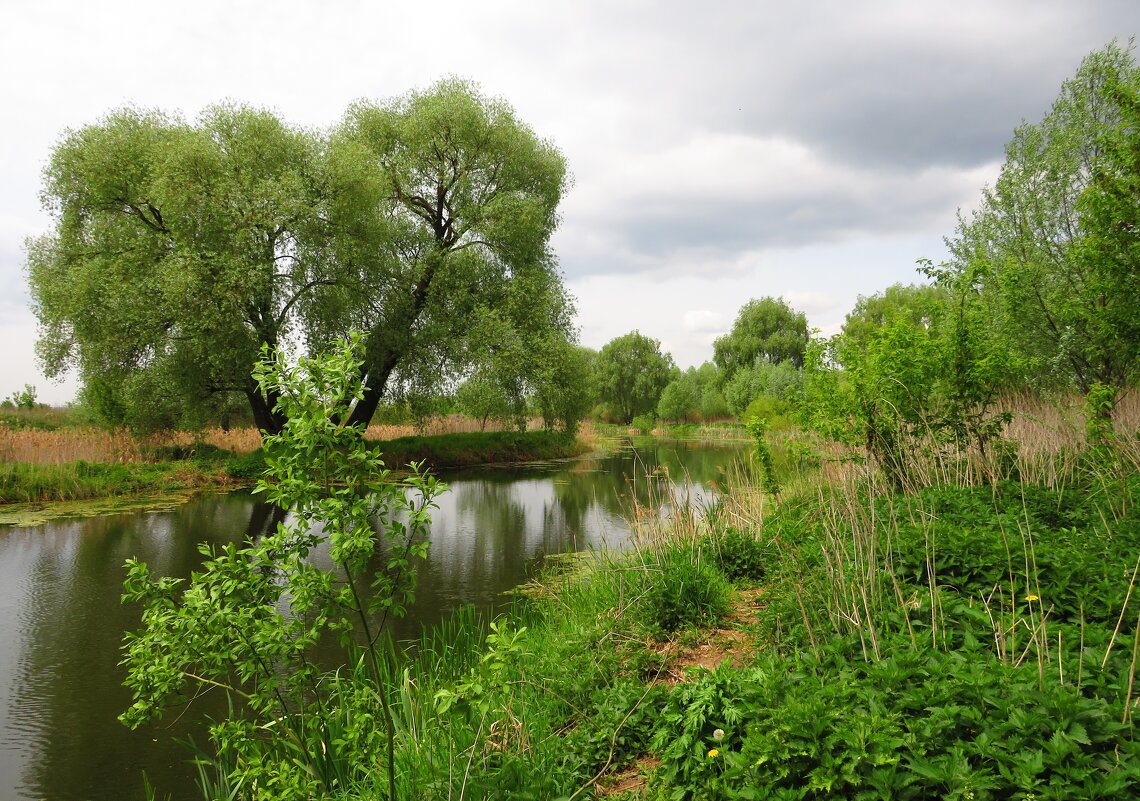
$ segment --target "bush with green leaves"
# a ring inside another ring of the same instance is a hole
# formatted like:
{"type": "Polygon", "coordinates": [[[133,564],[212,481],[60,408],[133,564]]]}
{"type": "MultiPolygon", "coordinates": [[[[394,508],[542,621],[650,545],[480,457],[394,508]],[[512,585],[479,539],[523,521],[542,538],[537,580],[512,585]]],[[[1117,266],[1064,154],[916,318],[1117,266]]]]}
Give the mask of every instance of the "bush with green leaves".
{"type": "Polygon", "coordinates": [[[759,581],[764,578],[766,571],[766,563],[772,556],[769,550],[750,532],[731,526],[719,530],[715,530],[706,537],[705,545],[714,563],[724,576],[731,581],[759,581]]]}
{"type": "Polygon", "coordinates": [[[32,384],[26,384],[23,390],[14,392],[6,399],[3,402],[4,407],[8,408],[23,409],[34,409],[37,405],[37,390],[32,384]]]}
{"type": "Polygon", "coordinates": [[[728,610],[730,588],[725,578],[710,559],[698,548],[686,544],[668,545],[658,555],[657,574],[646,592],[647,620],[650,626],[665,633],[671,633],[687,626],[715,624],[728,610]]]}
{"type": "Polygon", "coordinates": [[[736,417],[743,418],[749,405],[759,398],[767,397],[780,414],[798,403],[804,390],[804,371],[789,362],[773,363],[759,361],[752,365],[739,368],[725,385],[724,394],[729,408],[736,417]]]}
{"type": "Polygon", "coordinates": [[[240,545],[202,546],[205,562],[187,581],[155,576],[145,563],[129,560],[124,600],[142,606],[142,629],[126,636],[123,662],[134,701],[121,719],[134,728],[207,688],[224,690],[234,702],[233,717],[210,727],[218,771],[237,796],[301,799],[341,792],[357,781],[380,782],[391,801],[395,801],[395,726],[390,701],[394,673],[388,661],[384,629],[388,617],[400,617],[416,595],[416,564],[426,556],[430,508],[443,486],[414,467],[409,477],[395,481],[359,427],[346,424],[351,404],[362,397],[359,338],[355,336],[327,357],[301,359],[291,367],[281,354],[264,353],[254,375],[262,391],[277,398],[287,425],[265,439],[265,460],[269,475],[254,490],[291,515],[274,533],[240,545]],[[336,637],[351,655],[347,670],[326,674],[310,659],[317,642],[336,637]],[[332,567],[324,569],[310,556],[326,549],[332,567]]]}
{"type": "Polygon", "coordinates": [[[664,389],[657,406],[657,414],[663,419],[678,423],[691,420],[699,413],[701,396],[700,389],[693,377],[687,375],[683,375],[671,381],[664,389]]]}
{"type": "Polygon", "coordinates": [[[576,763],[583,778],[587,778],[607,764],[612,768],[620,768],[646,752],[656,728],[666,693],[662,684],[643,685],[628,678],[622,678],[611,685],[598,688],[589,696],[589,704],[577,724],[564,738],[563,745],[568,759],[576,763]]]}
{"type": "Polygon", "coordinates": [[[651,412],[634,417],[632,421],[632,425],[640,435],[647,435],[651,434],[656,426],[656,418],[651,412]]]}

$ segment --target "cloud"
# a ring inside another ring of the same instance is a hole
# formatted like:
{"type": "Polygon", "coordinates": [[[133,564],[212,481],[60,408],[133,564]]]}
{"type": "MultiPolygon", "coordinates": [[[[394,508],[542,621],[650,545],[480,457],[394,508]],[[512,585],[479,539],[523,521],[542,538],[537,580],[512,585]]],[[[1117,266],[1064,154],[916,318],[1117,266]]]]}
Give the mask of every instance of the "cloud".
{"type": "Polygon", "coordinates": [[[685,312],[683,318],[683,326],[685,331],[692,333],[719,334],[725,332],[726,324],[724,316],[718,312],[707,310],[691,310],[685,312]]]}
{"type": "Polygon", "coordinates": [[[984,182],[997,173],[996,161],[973,169],[933,166],[907,173],[875,171],[867,167],[842,162],[804,145],[779,137],[763,139],[735,134],[701,134],[680,145],[657,152],[640,154],[576,187],[565,204],[566,231],[556,242],[568,274],[631,272],[667,273],[679,265],[690,270],[695,262],[718,262],[728,270],[751,263],[738,257],[745,252],[842,242],[874,235],[890,236],[915,231],[952,231],[955,209],[970,202],[984,182]]]}

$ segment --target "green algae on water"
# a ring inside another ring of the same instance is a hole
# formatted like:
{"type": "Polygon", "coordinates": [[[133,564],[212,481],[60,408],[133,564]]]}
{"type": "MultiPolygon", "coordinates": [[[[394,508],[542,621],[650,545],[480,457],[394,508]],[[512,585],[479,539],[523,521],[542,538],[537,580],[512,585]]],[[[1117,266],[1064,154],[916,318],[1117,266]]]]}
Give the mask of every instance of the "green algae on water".
{"type": "Polygon", "coordinates": [[[75,501],[60,501],[41,503],[0,504],[0,526],[28,527],[41,525],[48,521],[65,518],[76,518],[100,516],[130,511],[145,511],[152,512],[172,510],[184,504],[192,495],[188,491],[158,495],[138,496],[121,496],[75,501]]]}

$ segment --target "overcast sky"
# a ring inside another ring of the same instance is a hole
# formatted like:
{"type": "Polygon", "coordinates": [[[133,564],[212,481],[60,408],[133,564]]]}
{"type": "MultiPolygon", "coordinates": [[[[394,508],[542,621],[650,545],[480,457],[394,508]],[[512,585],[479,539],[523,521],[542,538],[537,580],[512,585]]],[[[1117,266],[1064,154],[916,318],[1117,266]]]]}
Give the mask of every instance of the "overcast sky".
{"type": "Polygon", "coordinates": [[[711,341],[730,327],[740,305],[753,297],[782,296],[825,333],[836,332],[857,296],[916,279],[915,260],[944,258],[942,237],[952,233],[958,208],[969,208],[998,173],[1004,146],[1019,121],[1039,119],[1087,52],[1140,33],[1140,3],[1135,0],[706,2],[386,2],[205,0],[156,3],[5,0],[0,16],[0,105],[6,118],[0,138],[0,398],[31,382],[43,400],[60,403],[74,396],[75,380],[54,385],[38,372],[33,351],[36,331],[24,274],[24,239],[51,229],[39,202],[40,174],[59,136],[126,104],[176,111],[190,118],[224,98],[272,108],[290,123],[316,127],[332,126],[355,98],[388,98],[452,74],[472,79],[513,105],[521,118],[562,149],[574,177],[553,246],[577,304],[582,343],[596,348],[633,328],[659,339],[682,367],[711,359],[711,341]]]}

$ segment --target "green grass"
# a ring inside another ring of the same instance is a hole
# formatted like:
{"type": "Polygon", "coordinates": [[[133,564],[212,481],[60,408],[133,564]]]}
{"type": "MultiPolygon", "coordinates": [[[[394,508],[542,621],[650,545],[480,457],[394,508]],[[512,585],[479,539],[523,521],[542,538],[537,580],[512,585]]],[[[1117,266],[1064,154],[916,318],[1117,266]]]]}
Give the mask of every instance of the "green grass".
{"type": "Polygon", "coordinates": [[[83,500],[145,494],[161,494],[199,489],[206,486],[231,485],[253,477],[261,458],[259,454],[239,457],[210,445],[153,448],[148,455],[154,462],[109,464],[80,461],[58,465],[19,463],[0,463],[0,503],[36,503],[83,500]]]}
{"type": "Polygon", "coordinates": [[[189,463],[132,464],[100,464],[81,461],[62,465],[45,465],[18,463],[0,464],[0,503],[28,503],[83,500],[96,498],[143,494],[158,494],[188,490],[217,481],[217,476],[189,463]]]}

